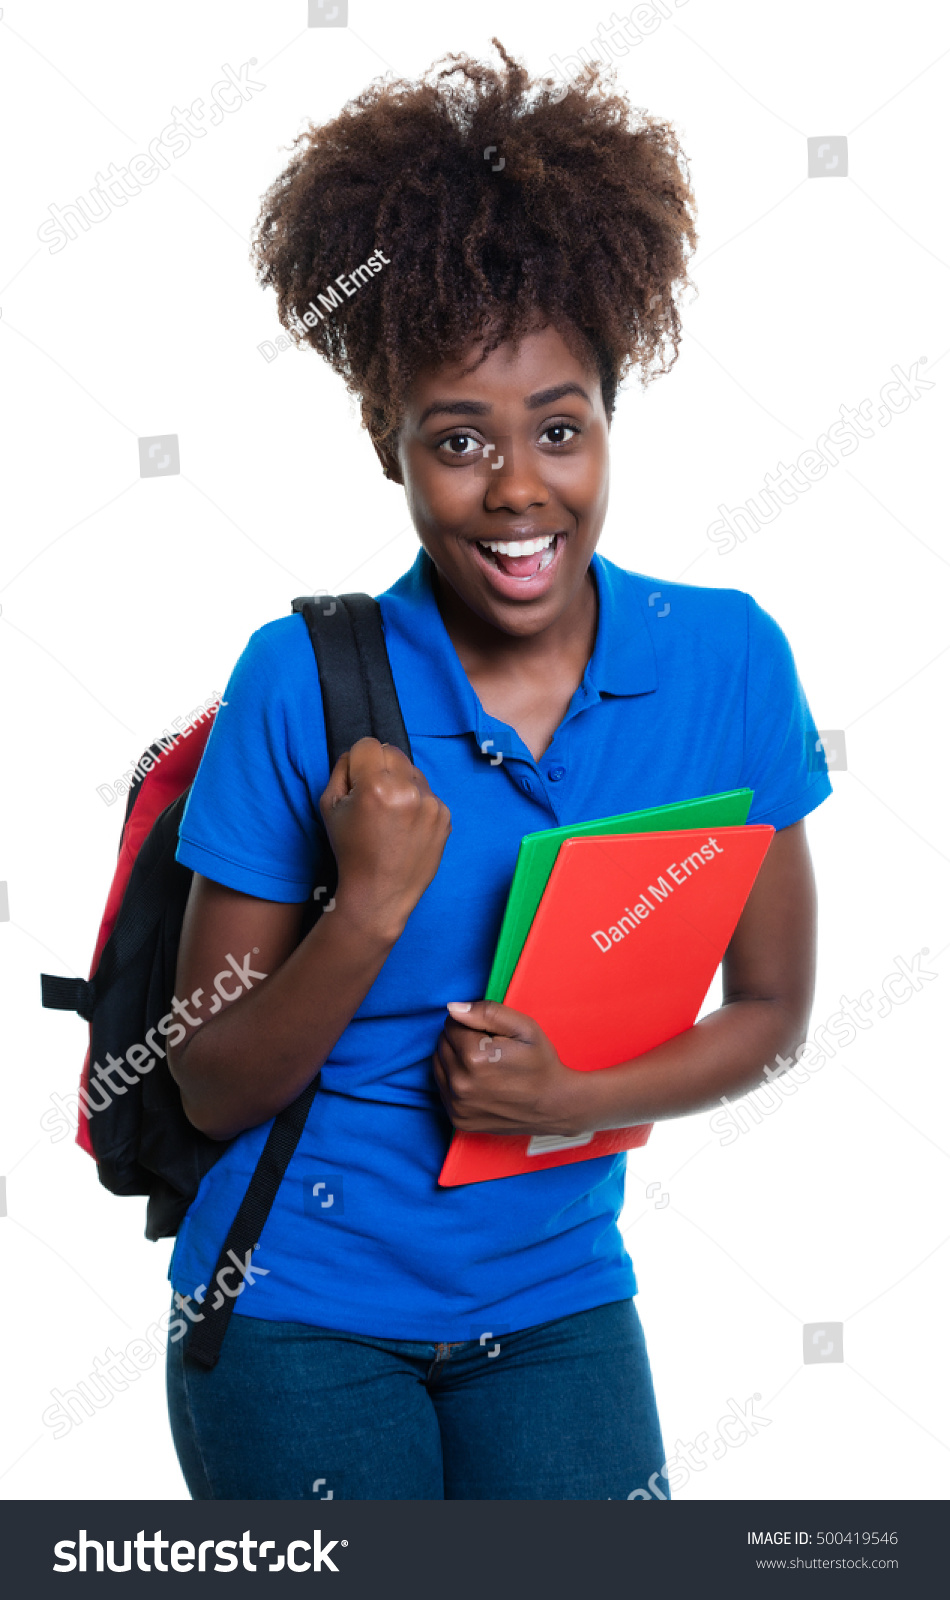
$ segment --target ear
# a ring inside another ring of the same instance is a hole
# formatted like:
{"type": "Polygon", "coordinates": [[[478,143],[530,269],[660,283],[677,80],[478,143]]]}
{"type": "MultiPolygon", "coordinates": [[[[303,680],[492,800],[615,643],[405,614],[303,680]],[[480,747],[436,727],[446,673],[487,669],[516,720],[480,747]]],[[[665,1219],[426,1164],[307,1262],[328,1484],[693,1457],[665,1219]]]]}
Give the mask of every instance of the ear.
{"type": "Polygon", "coordinates": [[[373,439],[373,447],[382,466],[384,474],[387,479],[401,485],[403,481],[401,470],[395,456],[373,439]]]}

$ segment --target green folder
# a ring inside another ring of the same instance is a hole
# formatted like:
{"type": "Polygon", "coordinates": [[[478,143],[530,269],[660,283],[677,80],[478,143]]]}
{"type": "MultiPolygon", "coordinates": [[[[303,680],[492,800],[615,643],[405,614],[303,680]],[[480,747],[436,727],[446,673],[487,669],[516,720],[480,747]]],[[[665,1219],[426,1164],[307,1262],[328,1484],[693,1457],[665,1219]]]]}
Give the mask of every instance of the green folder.
{"type": "Polygon", "coordinates": [[[485,996],[489,1001],[503,1001],[562,842],[572,838],[593,835],[626,834],[703,827],[739,826],[745,823],[753,796],[751,788],[739,789],[582,823],[530,833],[522,839],[485,996]]]}

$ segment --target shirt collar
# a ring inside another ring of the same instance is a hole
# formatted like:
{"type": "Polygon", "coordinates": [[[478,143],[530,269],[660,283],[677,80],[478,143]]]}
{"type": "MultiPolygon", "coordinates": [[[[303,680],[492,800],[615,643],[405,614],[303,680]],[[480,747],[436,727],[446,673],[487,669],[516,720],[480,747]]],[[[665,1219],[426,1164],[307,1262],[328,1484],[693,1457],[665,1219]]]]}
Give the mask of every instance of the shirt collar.
{"type": "MultiPolygon", "coordinates": [[[[433,584],[434,566],[427,552],[421,547],[411,568],[379,597],[401,708],[410,739],[415,735],[451,735],[477,731],[495,725],[482,709],[462,667],[439,611],[433,584]]],[[[594,648],[582,681],[591,702],[603,695],[630,696],[654,691],[657,686],[656,655],[643,612],[637,577],[594,552],[591,563],[598,596],[598,626],[594,648]]]]}

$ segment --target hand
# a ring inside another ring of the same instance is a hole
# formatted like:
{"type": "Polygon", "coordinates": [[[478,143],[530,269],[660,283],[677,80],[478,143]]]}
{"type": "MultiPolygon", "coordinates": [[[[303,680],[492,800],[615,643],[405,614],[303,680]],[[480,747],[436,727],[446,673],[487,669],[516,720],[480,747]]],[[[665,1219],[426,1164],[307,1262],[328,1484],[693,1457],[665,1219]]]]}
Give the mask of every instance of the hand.
{"type": "Polygon", "coordinates": [[[339,877],[336,901],[393,942],[399,937],[409,915],[437,871],[451,827],[449,809],[433,794],[425,777],[399,749],[366,736],[338,759],[319,805],[337,861],[339,877]]]}
{"type": "Polygon", "coordinates": [[[432,1059],[435,1076],[445,1108],[456,1130],[516,1135],[553,1134],[568,1136],[584,1131],[582,1097],[584,1075],[564,1066],[547,1036],[532,1018],[500,1003],[480,1001],[469,1003],[449,1003],[450,1018],[445,1024],[432,1059]]]}

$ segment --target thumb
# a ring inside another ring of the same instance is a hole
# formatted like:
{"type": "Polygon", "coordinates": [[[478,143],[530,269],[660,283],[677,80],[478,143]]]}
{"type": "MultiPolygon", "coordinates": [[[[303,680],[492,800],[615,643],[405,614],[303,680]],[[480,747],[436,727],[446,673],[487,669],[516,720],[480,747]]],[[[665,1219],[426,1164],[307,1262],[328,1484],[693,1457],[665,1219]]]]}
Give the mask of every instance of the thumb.
{"type": "Polygon", "coordinates": [[[530,1029],[530,1021],[519,1012],[498,1002],[481,1000],[472,1002],[447,1002],[447,1008],[454,1020],[472,1029],[514,1038],[528,1038],[530,1029]]]}

